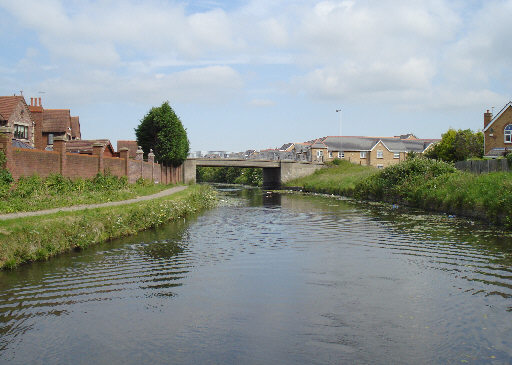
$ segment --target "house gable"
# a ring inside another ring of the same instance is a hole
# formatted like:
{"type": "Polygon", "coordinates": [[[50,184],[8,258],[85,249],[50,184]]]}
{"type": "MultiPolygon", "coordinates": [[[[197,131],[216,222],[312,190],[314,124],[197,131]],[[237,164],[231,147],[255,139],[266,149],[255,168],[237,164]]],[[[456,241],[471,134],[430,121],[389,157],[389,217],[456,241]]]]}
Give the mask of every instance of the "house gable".
{"type": "Polygon", "coordinates": [[[505,135],[505,129],[507,126],[512,124],[512,102],[509,102],[489,123],[484,130],[484,155],[492,155],[490,154],[498,155],[506,153],[508,150],[512,150],[512,140],[506,140],[505,135]]]}
{"type": "Polygon", "coordinates": [[[3,116],[4,122],[7,126],[13,129],[13,138],[21,141],[33,147],[34,143],[34,120],[23,96],[0,96],[0,114],[3,116]]]}
{"type": "Polygon", "coordinates": [[[380,140],[369,150],[372,151],[376,148],[379,147],[383,147],[389,151],[387,152],[391,152],[391,151],[382,140],[380,140]]]}
{"type": "Polygon", "coordinates": [[[497,115],[493,117],[493,118],[489,123],[484,129],[483,131],[485,132],[490,129],[493,124],[499,119],[500,119],[503,114],[508,111],[512,108],[512,102],[509,102],[503,107],[497,115]]]}

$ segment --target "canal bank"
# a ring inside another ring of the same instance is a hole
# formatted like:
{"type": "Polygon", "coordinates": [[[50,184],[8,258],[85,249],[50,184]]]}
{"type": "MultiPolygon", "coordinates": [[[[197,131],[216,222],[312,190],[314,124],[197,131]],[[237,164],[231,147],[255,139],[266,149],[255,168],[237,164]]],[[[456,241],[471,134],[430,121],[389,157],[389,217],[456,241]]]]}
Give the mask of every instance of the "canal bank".
{"type": "Polygon", "coordinates": [[[422,158],[414,158],[381,170],[352,164],[345,161],[307,177],[289,182],[289,186],[298,187],[304,191],[338,195],[352,197],[359,200],[387,202],[396,205],[403,205],[443,213],[478,219],[508,229],[512,228],[512,174],[501,172],[477,175],[456,170],[451,164],[422,158]]]}
{"type": "Polygon", "coordinates": [[[151,197],[143,197],[137,198],[136,202],[113,202],[98,206],[74,207],[51,214],[41,215],[37,212],[28,213],[19,213],[27,216],[6,220],[0,220],[0,268],[13,268],[23,263],[32,261],[45,260],[60,253],[74,249],[81,249],[93,244],[132,234],[174,220],[186,217],[213,206],[215,201],[215,195],[212,189],[207,186],[189,186],[186,190],[178,188],[171,195],[164,193],[151,197]]]}
{"type": "Polygon", "coordinates": [[[383,204],[370,204],[339,198],[269,193],[256,189],[239,189],[232,186],[220,193],[218,206],[190,219],[181,219],[120,239],[95,245],[84,251],[65,253],[51,260],[25,265],[16,270],[0,272],[0,363],[150,364],[354,364],[412,364],[487,363],[506,364],[512,361],[511,322],[512,270],[511,237],[483,225],[441,215],[433,215],[411,209],[393,209],[383,204]]]}

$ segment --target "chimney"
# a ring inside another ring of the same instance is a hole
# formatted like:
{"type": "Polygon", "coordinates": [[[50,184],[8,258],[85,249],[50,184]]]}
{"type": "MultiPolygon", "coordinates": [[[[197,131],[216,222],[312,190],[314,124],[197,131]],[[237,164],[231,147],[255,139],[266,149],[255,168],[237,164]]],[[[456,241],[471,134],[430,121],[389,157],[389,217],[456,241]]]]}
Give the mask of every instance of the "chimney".
{"type": "Polygon", "coordinates": [[[41,99],[41,97],[39,97],[39,106],[42,106],[41,99]]]}
{"type": "Polygon", "coordinates": [[[487,110],[485,114],[484,112],[484,128],[486,128],[488,124],[489,124],[493,117],[493,114],[487,110]]]}
{"type": "Polygon", "coordinates": [[[34,101],[34,98],[32,97],[29,99],[31,100],[30,105],[33,106],[35,105],[33,105],[34,101]]]}

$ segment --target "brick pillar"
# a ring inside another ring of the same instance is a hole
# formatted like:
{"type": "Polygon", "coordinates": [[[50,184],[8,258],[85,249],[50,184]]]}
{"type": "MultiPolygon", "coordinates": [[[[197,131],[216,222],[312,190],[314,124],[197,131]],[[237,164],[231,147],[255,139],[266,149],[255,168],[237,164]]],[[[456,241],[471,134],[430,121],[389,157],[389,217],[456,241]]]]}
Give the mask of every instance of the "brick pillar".
{"type": "Polygon", "coordinates": [[[65,136],[55,136],[54,139],[53,149],[54,151],[59,153],[60,167],[60,174],[63,176],[67,176],[66,161],[67,163],[66,154],[66,141],[67,141],[65,136]]]}
{"type": "Polygon", "coordinates": [[[12,145],[13,129],[10,127],[0,127],[0,150],[5,154],[6,160],[6,166],[0,166],[0,167],[4,167],[11,171],[12,165],[12,145]]]}
{"type": "Polygon", "coordinates": [[[104,149],[104,145],[100,143],[94,143],[93,146],[93,154],[94,156],[98,156],[98,173],[103,173],[104,171],[104,162],[103,157],[104,149]]]}
{"type": "Polygon", "coordinates": [[[135,160],[141,161],[140,162],[139,177],[142,178],[143,178],[143,151],[141,146],[138,146],[138,148],[136,152],[136,155],[135,160]]]}
{"type": "Polygon", "coordinates": [[[152,172],[151,174],[152,180],[153,181],[155,180],[154,175],[154,160],[155,156],[152,149],[150,149],[150,151],[148,155],[148,162],[152,163],[151,164],[151,168],[152,172]]]}
{"type": "Polygon", "coordinates": [[[120,158],[123,159],[123,165],[124,175],[128,177],[129,172],[128,168],[129,150],[129,149],[125,147],[120,149],[119,150],[120,158]]]}
{"type": "Polygon", "coordinates": [[[135,159],[138,160],[143,160],[143,151],[141,146],[138,146],[138,148],[136,152],[136,156],[135,159]]]}

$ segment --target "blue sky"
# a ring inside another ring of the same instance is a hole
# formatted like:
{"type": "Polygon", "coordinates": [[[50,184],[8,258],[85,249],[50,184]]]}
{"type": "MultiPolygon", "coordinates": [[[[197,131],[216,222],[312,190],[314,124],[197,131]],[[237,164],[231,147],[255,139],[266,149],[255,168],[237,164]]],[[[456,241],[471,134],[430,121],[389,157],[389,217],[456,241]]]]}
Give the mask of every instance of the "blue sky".
{"type": "Polygon", "coordinates": [[[277,147],[287,142],[299,142],[328,135],[339,135],[339,116],[334,110],[342,108],[342,135],[389,136],[411,132],[422,138],[437,138],[450,127],[478,129],[482,127],[484,110],[494,108],[498,110],[512,98],[512,49],[509,45],[512,32],[512,1],[412,1],[388,0],[340,1],[224,1],[104,0],[89,1],[67,0],[0,0],[0,95],[11,95],[22,90],[29,103],[31,97],[42,97],[45,108],[70,108],[73,115],[80,115],[83,138],[110,138],[114,145],[118,139],[134,139],[134,129],[150,108],[168,99],[187,129],[192,150],[241,150],[277,147]]]}

